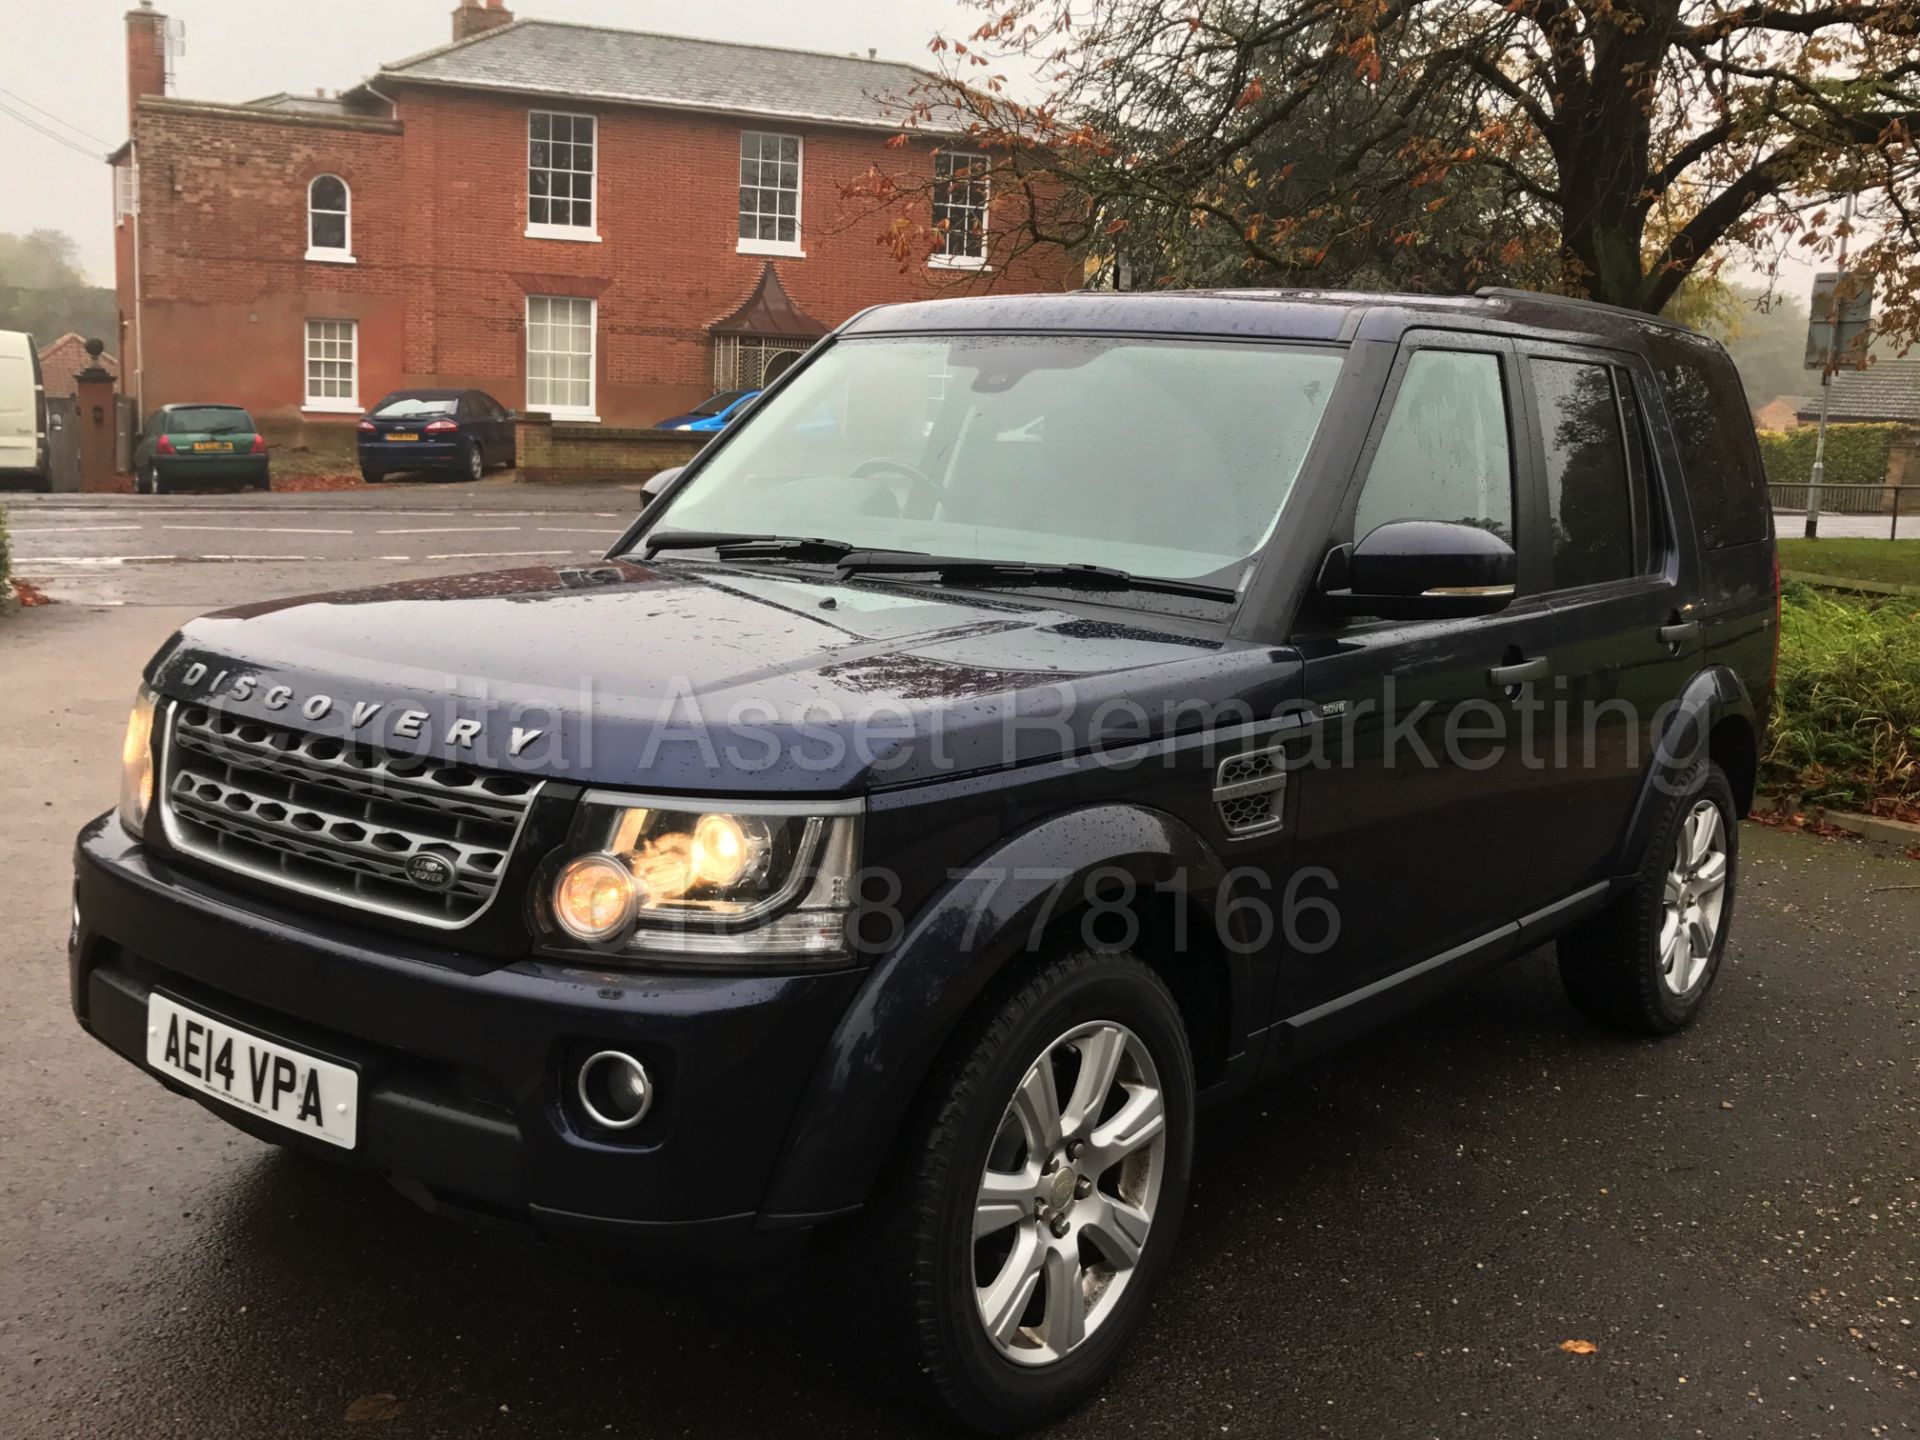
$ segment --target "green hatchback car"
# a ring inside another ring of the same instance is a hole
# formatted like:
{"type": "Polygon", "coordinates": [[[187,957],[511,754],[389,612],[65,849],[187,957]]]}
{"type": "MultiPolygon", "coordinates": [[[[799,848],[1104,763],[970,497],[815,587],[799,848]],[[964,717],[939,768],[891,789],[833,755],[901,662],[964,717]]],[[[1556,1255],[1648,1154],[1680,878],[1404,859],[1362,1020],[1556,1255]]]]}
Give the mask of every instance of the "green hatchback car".
{"type": "Polygon", "coordinates": [[[136,494],[159,494],[182,485],[221,483],[264,489],[270,488],[268,447],[250,415],[240,407],[216,404],[176,404],[163,407],[150,417],[137,444],[132,461],[136,494]]]}

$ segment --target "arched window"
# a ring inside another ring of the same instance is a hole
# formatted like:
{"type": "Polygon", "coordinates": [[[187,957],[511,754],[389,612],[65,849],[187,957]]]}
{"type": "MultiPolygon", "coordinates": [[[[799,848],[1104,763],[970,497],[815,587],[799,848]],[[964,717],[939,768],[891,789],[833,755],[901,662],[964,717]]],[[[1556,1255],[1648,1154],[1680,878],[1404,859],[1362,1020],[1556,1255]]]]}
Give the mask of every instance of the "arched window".
{"type": "Polygon", "coordinates": [[[349,188],[340,177],[328,174],[316,177],[310,184],[308,202],[309,246],[306,258],[312,260],[351,261],[351,204],[349,188]]]}

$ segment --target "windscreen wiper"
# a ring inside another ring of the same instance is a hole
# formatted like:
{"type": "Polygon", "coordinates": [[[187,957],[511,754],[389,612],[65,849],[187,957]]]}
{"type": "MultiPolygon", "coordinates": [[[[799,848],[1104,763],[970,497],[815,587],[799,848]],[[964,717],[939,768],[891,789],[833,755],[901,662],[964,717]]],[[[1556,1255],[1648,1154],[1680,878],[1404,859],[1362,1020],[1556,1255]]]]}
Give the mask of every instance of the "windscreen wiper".
{"type": "Polygon", "coordinates": [[[881,551],[852,551],[841,557],[838,568],[842,577],[863,573],[934,573],[944,580],[982,580],[997,583],[1048,585],[1077,589],[1130,590],[1229,602],[1237,599],[1237,591],[1231,587],[1160,577],[1135,575],[1122,569],[1086,564],[1050,564],[950,556],[916,555],[911,552],[881,551]]]}
{"type": "Polygon", "coordinates": [[[838,565],[848,558],[889,562],[921,561],[907,568],[925,568],[925,561],[936,558],[914,550],[875,549],[832,538],[693,531],[671,531],[645,537],[641,545],[647,557],[659,550],[690,549],[711,549],[723,560],[779,559],[838,565]]]}

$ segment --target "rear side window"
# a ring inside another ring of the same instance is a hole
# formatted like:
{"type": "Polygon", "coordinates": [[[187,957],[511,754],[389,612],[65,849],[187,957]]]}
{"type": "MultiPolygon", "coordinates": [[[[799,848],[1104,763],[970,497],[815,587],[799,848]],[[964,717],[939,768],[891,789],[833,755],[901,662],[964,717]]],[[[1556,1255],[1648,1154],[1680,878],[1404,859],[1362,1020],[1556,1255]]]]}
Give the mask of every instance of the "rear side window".
{"type": "Polygon", "coordinates": [[[1410,359],[1358,501],[1353,535],[1360,540],[1383,523],[1411,519],[1467,523],[1483,527],[1512,544],[1514,540],[1512,461],[1499,359],[1493,354],[1420,349],[1410,359]]]}
{"type": "Polygon", "coordinates": [[[1547,514],[1551,540],[1553,587],[1567,589],[1630,577],[1639,572],[1644,547],[1636,543],[1633,499],[1612,372],[1605,364],[1534,358],[1528,362],[1537,409],[1547,485],[1547,514]]]}
{"type": "Polygon", "coordinates": [[[1710,549],[1757,542],[1765,538],[1768,498],[1750,414],[1735,369],[1718,347],[1692,336],[1671,335],[1652,346],[1660,384],[1676,442],[1694,520],[1704,546],[1710,549]]]}

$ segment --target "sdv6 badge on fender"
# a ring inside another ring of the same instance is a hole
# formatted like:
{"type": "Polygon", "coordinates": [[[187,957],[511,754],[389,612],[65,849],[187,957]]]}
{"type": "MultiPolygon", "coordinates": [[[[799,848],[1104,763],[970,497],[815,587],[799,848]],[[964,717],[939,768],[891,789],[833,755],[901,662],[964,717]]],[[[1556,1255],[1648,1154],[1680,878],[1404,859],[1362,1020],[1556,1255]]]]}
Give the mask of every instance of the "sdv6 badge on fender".
{"type": "MultiPolygon", "coordinates": [[[[266,710],[283,711],[294,707],[307,721],[318,722],[337,709],[334,698],[318,692],[300,699],[290,686],[278,682],[264,687],[256,675],[244,674],[228,682],[231,671],[212,672],[205,662],[194,661],[181,673],[180,684],[191,689],[204,683],[207,699],[224,698],[244,703],[256,699],[266,710]]],[[[448,723],[443,737],[445,745],[472,750],[485,733],[484,721],[459,718],[448,723]]],[[[415,708],[399,709],[390,731],[396,738],[417,739],[425,737],[431,713],[415,708]]],[[[346,713],[349,731],[363,730],[378,716],[401,702],[355,701],[346,713]]],[[[507,755],[515,759],[546,732],[541,728],[512,726],[507,755]]]]}

